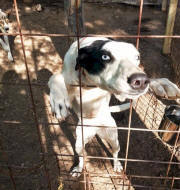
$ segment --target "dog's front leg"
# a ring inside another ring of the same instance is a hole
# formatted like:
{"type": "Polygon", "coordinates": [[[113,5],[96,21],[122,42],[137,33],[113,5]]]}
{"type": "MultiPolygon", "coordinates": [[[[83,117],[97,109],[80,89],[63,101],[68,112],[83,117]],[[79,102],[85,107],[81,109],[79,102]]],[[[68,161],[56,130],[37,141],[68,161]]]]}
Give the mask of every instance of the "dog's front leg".
{"type": "Polygon", "coordinates": [[[8,59],[9,61],[13,61],[14,60],[12,55],[10,47],[9,42],[8,36],[5,35],[4,37],[3,35],[6,46],[6,50],[8,53],[8,59]]]}
{"type": "Polygon", "coordinates": [[[8,36],[3,36],[4,38],[4,42],[0,37],[0,43],[2,47],[8,54],[8,59],[9,61],[13,61],[12,53],[11,52],[9,43],[8,36]]]}
{"type": "Polygon", "coordinates": [[[0,43],[3,49],[7,52],[8,52],[8,48],[6,43],[7,42],[3,41],[4,40],[0,38],[0,43]]]}
{"type": "Polygon", "coordinates": [[[159,97],[163,98],[177,100],[177,102],[180,98],[180,90],[176,84],[172,83],[169,79],[165,78],[161,78],[157,79],[151,79],[150,82],[150,89],[159,97]]]}

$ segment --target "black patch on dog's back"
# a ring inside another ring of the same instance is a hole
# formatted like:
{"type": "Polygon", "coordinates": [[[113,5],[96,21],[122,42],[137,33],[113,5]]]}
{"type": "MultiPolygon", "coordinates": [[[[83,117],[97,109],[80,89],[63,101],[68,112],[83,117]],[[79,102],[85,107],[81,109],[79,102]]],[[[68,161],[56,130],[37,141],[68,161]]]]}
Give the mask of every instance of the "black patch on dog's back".
{"type": "Polygon", "coordinates": [[[79,54],[77,58],[76,70],[77,70],[79,66],[80,66],[86,69],[88,73],[96,75],[103,71],[106,66],[106,64],[112,62],[113,58],[112,54],[108,51],[102,49],[102,48],[106,43],[110,41],[111,40],[104,40],[106,41],[100,40],[98,40],[94,42],[89,46],[82,48],[79,50],[79,54]],[[111,57],[110,58],[110,60],[103,60],[102,57],[103,55],[111,57]]]}

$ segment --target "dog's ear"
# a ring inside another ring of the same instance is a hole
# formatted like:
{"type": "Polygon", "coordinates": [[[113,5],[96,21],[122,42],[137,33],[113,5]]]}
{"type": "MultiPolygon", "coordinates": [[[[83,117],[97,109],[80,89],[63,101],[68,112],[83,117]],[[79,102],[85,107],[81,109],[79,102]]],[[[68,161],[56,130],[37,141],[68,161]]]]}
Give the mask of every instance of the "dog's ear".
{"type": "Polygon", "coordinates": [[[77,56],[75,70],[78,70],[79,67],[81,67],[85,69],[88,73],[92,74],[96,74],[100,73],[105,67],[107,65],[105,64],[110,62],[112,57],[110,52],[107,51],[102,49],[103,45],[110,41],[108,40],[95,40],[91,45],[84,47],[80,48],[78,54],[78,58],[77,56]],[[105,58],[105,59],[102,58],[104,54],[105,58]],[[106,59],[107,57],[107,61],[106,59]]]}
{"type": "Polygon", "coordinates": [[[111,37],[106,38],[113,41],[114,41],[116,40],[111,37]]]}
{"type": "Polygon", "coordinates": [[[77,56],[76,61],[75,69],[76,71],[79,70],[80,66],[79,64],[79,60],[77,56]]]}
{"type": "Polygon", "coordinates": [[[78,53],[78,57],[76,59],[76,63],[75,70],[78,70],[80,66],[81,67],[85,67],[85,65],[88,59],[89,48],[87,47],[83,48],[81,48],[78,53]]]}
{"type": "Polygon", "coordinates": [[[118,41],[118,38],[116,37],[113,38],[111,37],[106,38],[109,39],[111,41],[118,41]]]}

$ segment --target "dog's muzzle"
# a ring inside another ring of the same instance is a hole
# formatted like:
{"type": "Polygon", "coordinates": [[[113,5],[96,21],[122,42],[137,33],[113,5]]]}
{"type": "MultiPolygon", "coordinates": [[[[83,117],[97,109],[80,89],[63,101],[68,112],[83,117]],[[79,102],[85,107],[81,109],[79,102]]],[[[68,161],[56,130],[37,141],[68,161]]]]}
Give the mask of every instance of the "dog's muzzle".
{"type": "Polygon", "coordinates": [[[9,30],[9,26],[4,26],[4,29],[7,33],[9,30]]]}
{"type": "Polygon", "coordinates": [[[137,90],[145,90],[150,82],[150,81],[146,74],[142,73],[134,73],[136,74],[132,74],[128,79],[128,82],[132,89],[137,90]]]}

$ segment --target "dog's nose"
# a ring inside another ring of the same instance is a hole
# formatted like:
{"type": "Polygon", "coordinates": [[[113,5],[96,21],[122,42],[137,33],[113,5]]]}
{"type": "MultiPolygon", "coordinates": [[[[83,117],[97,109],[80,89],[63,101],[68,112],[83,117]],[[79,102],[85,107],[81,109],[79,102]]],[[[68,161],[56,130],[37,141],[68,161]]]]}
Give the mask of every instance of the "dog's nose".
{"type": "Polygon", "coordinates": [[[5,31],[9,31],[9,26],[7,25],[5,25],[4,28],[5,31]]]}
{"type": "Polygon", "coordinates": [[[149,84],[149,80],[146,74],[142,73],[134,73],[136,74],[132,74],[128,79],[128,82],[133,89],[138,90],[144,90],[147,86],[149,84]]]}

